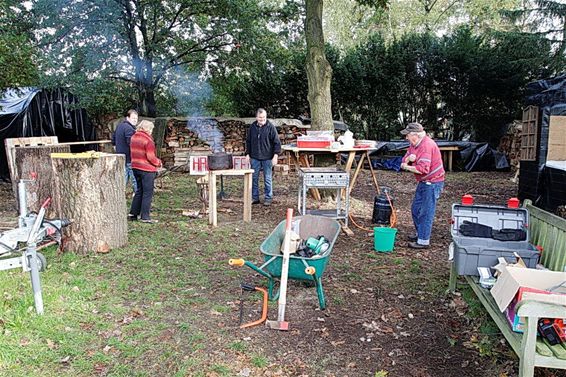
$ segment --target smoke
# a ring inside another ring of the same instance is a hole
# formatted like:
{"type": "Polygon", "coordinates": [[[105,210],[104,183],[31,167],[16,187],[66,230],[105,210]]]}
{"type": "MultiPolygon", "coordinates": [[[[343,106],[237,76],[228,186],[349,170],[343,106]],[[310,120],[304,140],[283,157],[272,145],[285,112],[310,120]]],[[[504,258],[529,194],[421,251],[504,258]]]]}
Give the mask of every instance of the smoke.
{"type": "Polygon", "coordinates": [[[170,73],[173,76],[172,85],[169,89],[176,102],[175,108],[176,114],[186,114],[188,119],[187,124],[188,129],[195,133],[200,139],[206,142],[214,153],[220,152],[224,152],[224,134],[218,129],[216,119],[204,117],[207,112],[206,105],[211,100],[213,92],[212,88],[208,82],[197,74],[183,71],[182,69],[178,69],[170,73]]]}

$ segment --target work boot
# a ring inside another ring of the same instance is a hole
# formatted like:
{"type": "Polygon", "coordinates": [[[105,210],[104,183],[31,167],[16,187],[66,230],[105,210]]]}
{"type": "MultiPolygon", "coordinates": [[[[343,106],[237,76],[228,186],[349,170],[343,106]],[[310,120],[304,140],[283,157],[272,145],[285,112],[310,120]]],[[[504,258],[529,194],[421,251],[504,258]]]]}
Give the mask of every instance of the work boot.
{"type": "Polygon", "coordinates": [[[137,216],[132,214],[128,214],[128,221],[137,221],[138,219],[138,217],[137,216]]]}
{"type": "Polygon", "coordinates": [[[270,206],[272,203],[272,201],[270,200],[265,200],[263,204],[266,206],[270,206]]]}
{"type": "Polygon", "coordinates": [[[252,205],[256,205],[261,203],[260,202],[259,199],[254,200],[252,201],[252,205]]]}
{"type": "Polygon", "coordinates": [[[430,245],[426,245],[420,244],[416,242],[409,242],[408,245],[409,248],[416,249],[427,249],[431,246],[430,245]]]}
{"type": "Polygon", "coordinates": [[[418,238],[418,236],[408,236],[407,239],[410,242],[417,242],[418,238]]]}

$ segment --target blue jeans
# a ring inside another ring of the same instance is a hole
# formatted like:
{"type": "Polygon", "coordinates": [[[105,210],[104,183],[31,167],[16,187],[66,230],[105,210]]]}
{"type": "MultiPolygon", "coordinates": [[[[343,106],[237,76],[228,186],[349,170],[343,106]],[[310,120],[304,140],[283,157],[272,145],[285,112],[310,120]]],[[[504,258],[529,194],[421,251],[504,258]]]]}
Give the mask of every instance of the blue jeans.
{"type": "Polygon", "coordinates": [[[134,194],[137,190],[137,184],[131,165],[131,163],[126,163],[125,168],[125,181],[127,186],[129,180],[131,180],[134,194]]]}
{"type": "Polygon", "coordinates": [[[444,182],[431,183],[419,182],[416,190],[411,209],[413,221],[418,237],[417,243],[424,245],[429,245],[433,222],[436,208],[436,204],[444,187],[444,182]]]}
{"type": "Polygon", "coordinates": [[[257,160],[250,157],[251,163],[251,167],[254,171],[253,175],[252,188],[252,200],[255,201],[259,200],[259,180],[260,170],[263,169],[264,183],[264,195],[266,201],[271,201],[273,197],[272,184],[272,160],[257,160]]]}
{"type": "Polygon", "coordinates": [[[137,186],[138,190],[136,191],[131,205],[130,214],[136,217],[140,216],[142,220],[150,220],[150,212],[154,189],[154,182],[156,174],[155,172],[148,172],[136,169],[133,169],[133,173],[137,182],[137,186]]]}

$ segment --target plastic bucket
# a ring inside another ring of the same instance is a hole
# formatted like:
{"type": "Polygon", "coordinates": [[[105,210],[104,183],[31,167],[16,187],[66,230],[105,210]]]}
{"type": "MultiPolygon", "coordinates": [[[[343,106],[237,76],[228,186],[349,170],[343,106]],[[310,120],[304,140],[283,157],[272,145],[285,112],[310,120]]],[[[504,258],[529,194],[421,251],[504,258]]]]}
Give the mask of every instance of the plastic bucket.
{"type": "Polygon", "coordinates": [[[375,251],[382,252],[389,252],[393,251],[397,229],[388,227],[374,227],[374,247],[375,251]]]}

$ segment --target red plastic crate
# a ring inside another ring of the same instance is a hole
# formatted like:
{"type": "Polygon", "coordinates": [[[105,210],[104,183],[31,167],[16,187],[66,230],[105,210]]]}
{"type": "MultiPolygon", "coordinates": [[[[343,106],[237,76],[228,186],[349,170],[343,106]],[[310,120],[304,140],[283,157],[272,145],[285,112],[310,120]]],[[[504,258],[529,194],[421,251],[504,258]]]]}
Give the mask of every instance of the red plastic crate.
{"type": "Polygon", "coordinates": [[[302,148],[329,148],[332,142],[329,140],[297,140],[297,147],[302,148]]]}

